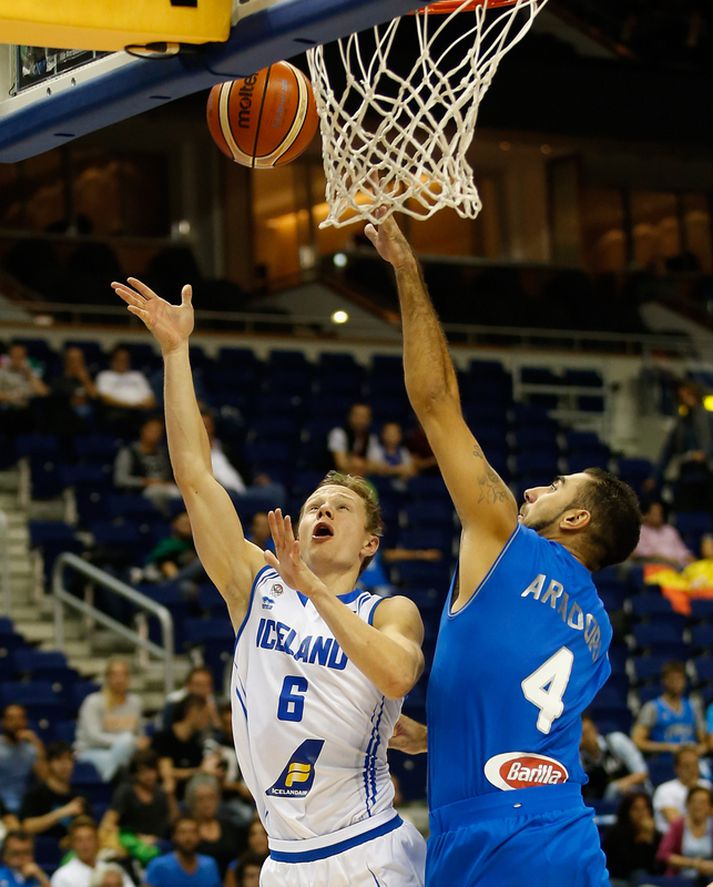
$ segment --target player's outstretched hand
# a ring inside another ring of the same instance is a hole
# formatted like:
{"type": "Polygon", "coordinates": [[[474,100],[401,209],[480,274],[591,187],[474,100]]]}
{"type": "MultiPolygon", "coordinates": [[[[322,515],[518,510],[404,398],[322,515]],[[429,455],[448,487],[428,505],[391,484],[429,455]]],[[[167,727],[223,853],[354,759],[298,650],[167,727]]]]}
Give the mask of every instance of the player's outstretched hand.
{"type": "Polygon", "coordinates": [[[426,726],[402,714],[396,723],[393,734],[389,742],[388,747],[413,755],[427,752],[427,730],[426,726]]]}
{"type": "Polygon", "coordinates": [[[280,508],[268,512],[268,520],[275,547],[275,553],[264,551],[265,561],[277,571],[283,579],[291,588],[300,591],[308,597],[325,588],[323,583],[309,568],[301,557],[299,541],[295,538],[290,515],[284,517],[280,508]]]}
{"type": "Polygon", "coordinates": [[[384,218],[377,226],[370,223],[365,228],[364,233],[374,246],[381,257],[388,262],[397,270],[413,261],[413,252],[408,242],[399,227],[393,216],[385,217],[387,210],[383,205],[374,210],[378,218],[384,218]]]}
{"type": "Polygon", "coordinates": [[[194,324],[194,313],[192,305],[192,287],[186,284],[182,290],[180,306],[173,305],[157,295],[153,290],[136,278],[128,277],[128,285],[112,281],[111,286],[119,297],[127,303],[128,311],[141,319],[158,342],[163,353],[174,350],[187,341],[193,330],[194,324]]]}

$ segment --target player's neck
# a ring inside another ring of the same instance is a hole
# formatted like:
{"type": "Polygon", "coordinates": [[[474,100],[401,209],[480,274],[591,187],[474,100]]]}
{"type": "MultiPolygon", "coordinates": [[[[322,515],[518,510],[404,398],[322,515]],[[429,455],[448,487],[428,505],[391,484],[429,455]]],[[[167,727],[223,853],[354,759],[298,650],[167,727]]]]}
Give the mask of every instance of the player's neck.
{"type": "Polygon", "coordinates": [[[311,568],[315,574],[324,584],[332,594],[336,596],[350,593],[355,587],[358,577],[358,570],[351,568],[346,571],[342,568],[326,566],[323,569],[313,566],[311,568]]]}
{"type": "Polygon", "coordinates": [[[561,544],[568,552],[573,557],[588,570],[592,573],[592,567],[587,561],[587,557],[581,546],[577,544],[577,538],[562,532],[556,527],[552,527],[544,530],[540,533],[543,537],[561,544]]]}

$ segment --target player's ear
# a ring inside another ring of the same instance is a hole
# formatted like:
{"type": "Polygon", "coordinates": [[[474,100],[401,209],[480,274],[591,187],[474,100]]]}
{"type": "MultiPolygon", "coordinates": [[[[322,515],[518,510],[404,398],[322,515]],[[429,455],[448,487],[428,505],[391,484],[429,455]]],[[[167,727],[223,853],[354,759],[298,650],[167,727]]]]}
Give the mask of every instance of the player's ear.
{"type": "Polygon", "coordinates": [[[580,531],[586,527],[591,523],[591,514],[588,510],[581,508],[568,510],[562,515],[559,526],[561,530],[567,532],[580,531]]]}
{"type": "Polygon", "coordinates": [[[378,536],[374,535],[370,535],[367,540],[362,549],[362,553],[365,557],[369,557],[374,555],[379,548],[380,540],[378,536]]]}

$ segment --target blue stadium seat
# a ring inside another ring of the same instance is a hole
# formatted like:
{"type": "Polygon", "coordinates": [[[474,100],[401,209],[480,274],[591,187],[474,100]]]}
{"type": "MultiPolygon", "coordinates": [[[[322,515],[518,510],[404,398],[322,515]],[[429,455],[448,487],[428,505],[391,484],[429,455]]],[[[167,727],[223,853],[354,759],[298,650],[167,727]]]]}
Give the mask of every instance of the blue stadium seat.
{"type": "Polygon", "coordinates": [[[426,755],[406,755],[394,750],[389,750],[388,756],[391,773],[397,778],[403,799],[407,802],[411,801],[422,800],[426,797],[426,755]]]}
{"type": "Polygon", "coordinates": [[[216,646],[228,651],[232,649],[235,639],[229,620],[223,617],[198,620],[189,620],[185,627],[185,645],[190,647],[207,645],[216,646]]]}
{"type": "Polygon", "coordinates": [[[78,435],[74,440],[74,452],[78,459],[94,464],[105,464],[112,465],[116,456],[120,443],[114,435],[97,433],[89,435],[78,435]]]}
{"type": "Polygon", "coordinates": [[[445,527],[450,529],[454,528],[454,510],[450,501],[416,501],[406,506],[402,511],[408,526],[421,528],[426,527],[445,527]]]}
{"type": "Polygon", "coordinates": [[[18,435],[15,440],[16,453],[18,457],[29,456],[49,458],[56,457],[59,452],[59,443],[58,439],[55,435],[49,434],[34,433],[32,434],[18,435]]]}
{"type": "Polygon", "coordinates": [[[692,600],[690,605],[691,609],[690,617],[692,621],[713,621],[713,600],[699,599],[701,600],[692,600]]]}
{"type": "Polygon", "coordinates": [[[35,649],[18,650],[11,659],[16,673],[35,676],[37,680],[42,680],[38,675],[43,674],[44,680],[53,681],[52,673],[67,670],[67,660],[65,655],[58,651],[43,651],[35,649]]]}
{"type": "Polygon", "coordinates": [[[713,682],[713,656],[708,653],[708,655],[703,655],[692,660],[698,682],[701,684],[709,682],[713,682]]]}
{"type": "Polygon", "coordinates": [[[654,681],[658,683],[660,679],[662,666],[671,658],[666,655],[646,655],[634,657],[631,662],[634,679],[637,684],[646,683],[654,681]]]}
{"type": "Polygon", "coordinates": [[[682,637],[680,628],[674,625],[663,622],[641,623],[633,627],[632,633],[638,649],[650,649],[656,652],[674,657],[686,658],[686,649],[682,637]]]}
{"type": "Polygon", "coordinates": [[[666,617],[671,617],[673,613],[670,603],[663,595],[639,594],[631,597],[628,602],[630,611],[633,618],[638,619],[642,619],[659,616],[666,617]]]}
{"type": "Polygon", "coordinates": [[[431,502],[435,499],[440,498],[448,498],[450,502],[448,491],[441,476],[422,475],[411,478],[408,483],[408,491],[413,499],[425,499],[431,502]]]}
{"type": "Polygon", "coordinates": [[[62,742],[73,744],[76,736],[76,719],[58,721],[52,725],[52,735],[53,741],[62,742]]]}
{"type": "Polygon", "coordinates": [[[437,549],[443,552],[448,556],[451,552],[454,537],[456,533],[454,526],[440,526],[438,527],[410,527],[399,531],[397,535],[398,546],[410,550],[437,549]]]}
{"type": "Polygon", "coordinates": [[[406,586],[413,585],[419,587],[427,585],[446,591],[450,580],[450,572],[451,568],[449,562],[402,561],[394,566],[393,571],[400,583],[406,586]]]}
{"type": "Polygon", "coordinates": [[[710,650],[713,645],[713,624],[706,622],[694,626],[691,630],[691,646],[703,651],[710,650]]]}
{"type": "Polygon", "coordinates": [[[78,711],[85,698],[92,693],[97,692],[101,689],[99,684],[90,680],[80,680],[71,686],[68,690],[66,695],[70,704],[70,708],[74,711],[78,711]]]}
{"type": "Polygon", "coordinates": [[[638,875],[633,883],[634,887],[691,887],[691,879],[676,876],[656,875],[638,875]]]}
{"type": "Polygon", "coordinates": [[[40,835],[34,836],[34,858],[36,863],[44,870],[56,870],[60,863],[63,853],[56,838],[40,835]]]}

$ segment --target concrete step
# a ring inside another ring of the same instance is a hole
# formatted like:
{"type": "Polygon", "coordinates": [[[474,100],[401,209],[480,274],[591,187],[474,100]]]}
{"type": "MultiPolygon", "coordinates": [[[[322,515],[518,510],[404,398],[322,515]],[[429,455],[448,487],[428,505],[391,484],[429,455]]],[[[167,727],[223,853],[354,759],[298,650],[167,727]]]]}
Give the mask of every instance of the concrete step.
{"type": "Polygon", "coordinates": [[[9,533],[7,547],[8,559],[11,563],[14,561],[23,561],[30,557],[29,545],[27,537],[18,539],[13,539],[9,533]]]}
{"type": "Polygon", "coordinates": [[[8,564],[11,580],[16,577],[19,578],[29,578],[32,574],[32,566],[30,558],[26,558],[12,561],[8,564]]]}
{"type": "MultiPolygon", "coordinates": [[[[84,657],[89,659],[92,655],[91,646],[88,640],[72,640],[66,639],[61,650],[67,657],[71,667],[75,667],[73,660],[84,657]]],[[[53,640],[41,643],[40,648],[44,650],[57,650],[53,640]]]]}
{"type": "Polygon", "coordinates": [[[101,654],[111,655],[128,652],[133,653],[135,646],[132,642],[108,630],[102,629],[94,629],[91,635],[91,643],[92,649],[96,655],[101,654]]]}
{"type": "Polygon", "coordinates": [[[15,511],[18,507],[17,493],[13,492],[7,492],[0,487],[0,510],[6,511],[6,513],[15,511]]]}
{"type": "Polygon", "coordinates": [[[9,523],[7,535],[8,542],[11,544],[18,544],[22,543],[29,548],[29,531],[25,521],[18,522],[13,525],[9,523]]]}

